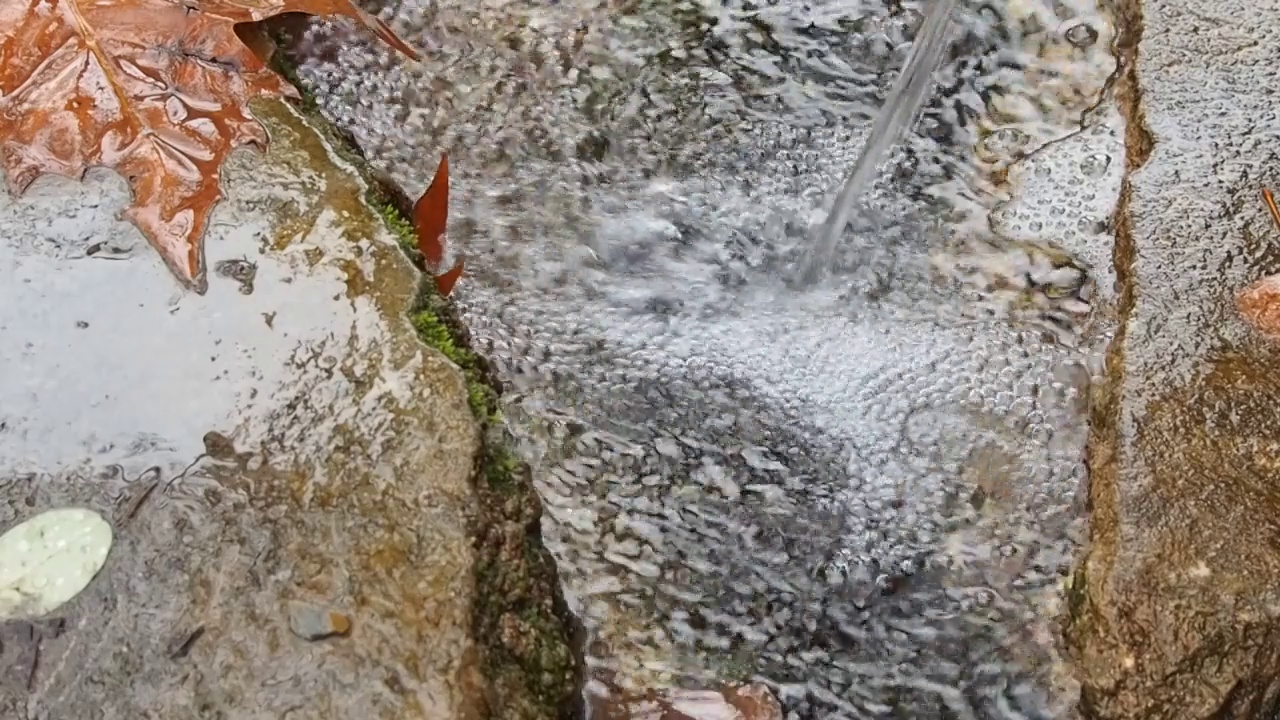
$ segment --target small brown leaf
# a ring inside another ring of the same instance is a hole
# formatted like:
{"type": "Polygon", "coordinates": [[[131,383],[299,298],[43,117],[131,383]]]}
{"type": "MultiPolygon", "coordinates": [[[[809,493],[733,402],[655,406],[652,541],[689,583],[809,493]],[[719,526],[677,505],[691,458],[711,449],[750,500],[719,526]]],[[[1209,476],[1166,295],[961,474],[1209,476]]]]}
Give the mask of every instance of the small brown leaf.
{"type": "Polygon", "coordinates": [[[443,238],[447,228],[449,189],[449,171],[447,155],[442,155],[440,163],[431,184],[415,204],[413,212],[413,221],[418,239],[418,247],[425,259],[428,272],[437,273],[444,258],[444,249],[443,238]]]}
{"type": "Polygon", "coordinates": [[[453,268],[446,273],[436,276],[435,280],[438,293],[444,297],[448,297],[463,273],[464,261],[460,258],[453,268]]]}
{"type": "Polygon", "coordinates": [[[371,28],[383,40],[415,60],[418,56],[383,23],[347,0],[0,0],[0,159],[12,192],[21,193],[41,174],[50,173],[80,179],[89,166],[111,167],[128,180],[134,198],[125,215],[140,228],[178,278],[198,292],[206,290],[202,240],[211,210],[221,196],[219,176],[222,163],[232,149],[249,144],[264,149],[268,139],[265,129],[249,114],[248,101],[265,96],[296,96],[296,90],[262,63],[236,35],[234,24],[258,21],[287,12],[347,16],[371,28]]]}

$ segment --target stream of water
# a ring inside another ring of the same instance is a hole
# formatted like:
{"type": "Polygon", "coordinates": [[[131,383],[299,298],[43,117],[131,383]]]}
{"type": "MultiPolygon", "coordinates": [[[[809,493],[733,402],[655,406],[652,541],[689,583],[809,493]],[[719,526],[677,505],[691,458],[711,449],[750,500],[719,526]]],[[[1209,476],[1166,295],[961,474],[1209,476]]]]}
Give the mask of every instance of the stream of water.
{"type": "Polygon", "coordinates": [[[933,75],[946,49],[951,18],[957,4],[956,0],[935,0],[928,11],[897,80],[876,118],[865,144],[835,199],[832,207],[800,269],[800,280],[812,284],[832,259],[836,246],[844,234],[855,205],[867,191],[887,153],[909,129],[927,95],[933,75]]]}
{"type": "Polygon", "coordinates": [[[1107,327],[1089,310],[1107,304],[1110,210],[1119,187],[1120,122],[1105,100],[1113,27],[1105,6],[1095,0],[1029,0],[993,5],[950,0],[815,0],[807,3],[734,0],[572,0],[546,4],[406,0],[381,13],[426,59],[409,65],[349,28],[317,26],[302,75],[331,119],[354,132],[373,160],[413,192],[425,187],[438,151],[450,152],[454,194],[449,241],[468,256],[469,277],[455,294],[475,337],[507,383],[506,430],[534,471],[546,510],[543,529],[574,609],[588,630],[589,692],[754,679],[771,685],[793,718],[1070,718],[1075,693],[1062,665],[1055,631],[1064,580],[1081,531],[1085,395],[1107,327]],[[786,280],[811,251],[822,276],[799,286],[786,280]],[[897,114],[885,106],[899,76],[908,79],[897,114]],[[859,196],[829,202],[841,186],[859,196]]]}

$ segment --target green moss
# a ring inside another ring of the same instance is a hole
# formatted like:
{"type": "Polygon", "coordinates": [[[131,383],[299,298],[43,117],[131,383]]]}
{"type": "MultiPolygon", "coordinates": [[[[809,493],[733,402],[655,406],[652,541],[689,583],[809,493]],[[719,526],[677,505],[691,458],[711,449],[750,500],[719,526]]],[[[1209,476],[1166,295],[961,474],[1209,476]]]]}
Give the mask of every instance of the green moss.
{"type": "MultiPolygon", "coordinates": [[[[285,78],[297,91],[300,97],[300,101],[303,108],[310,111],[318,111],[318,105],[313,93],[300,81],[295,67],[287,62],[283,53],[278,53],[272,57],[271,68],[285,78]]],[[[277,42],[287,42],[287,39],[277,36],[277,42]]]]}
{"type": "Polygon", "coordinates": [[[1069,577],[1066,592],[1067,611],[1064,626],[1065,633],[1069,644],[1073,642],[1081,642],[1088,633],[1091,619],[1087,587],[1087,579],[1084,562],[1080,564],[1069,577]]]}
{"type": "Polygon", "coordinates": [[[558,641],[558,621],[549,608],[526,608],[518,614],[519,621],[531,631],[532,643],[528,656],[522,659],[522,665],[536,684],[535,693],[542,702],[555,701],[573,665],[573,659],[566,644],[558,641]]]}
{"type": "Polygon", "coordinates": [[[371,188],[366,199],[371,206],[377,209],[387,227],[396,235],[400,246],[417,264],[421,262],[418,256],[416,234],[412,225],[397,209],[388,202],[375,190],[371,188]]]}
{"type": "Polygon", "coordinates": [[[487,448],[487,455],[485,465],[486,480],[491,488],[500,492],[509,493],[518,486],[517,477],[523,466],[522,461],[504,446],[494,444],[487,448]]]}
{"type": "Polygon", "coordinates": [[[476,418],[486,427],[495,425],[500,422],[501,416],[497,393],[484,376],[483,368],[477,356],[456,338],[449,324],[442,316],[440,310],[445,301],[425,282],[411,316],[411,321],[419,337],[426,344],[442,353],[463,371],[466,378],[469,405],[476,418]]]}
{"type": "MultiPolygon", "coordinates": [[[[422,342],[438,351],[460,368],[466,378],[469,407],[486,432],[477,473],[485,482],[478,484],[480,527],[476,542],[476,606],[473,620],[477,639],[483,644],[485,671],[499,705],[498,717],[508,720],[562,720],[573,716],[581,667],[571,648],[569,629],[573,621],[561,597],[554,563],[537,534],[541,509],[527,464],[493,436],[502,419],[498,391],[482,358],[470,349],[465,331],[448,300],[439,294],[425,276],[409,317],[422,342]]],[[[411,259],[421,268],[421,260],[416,251],[412,226],[402,212],[384,195],[374,195],[369,201],[382,215],[411,259]]]]}
{"type": "Polygon", "coordinates": [[[717,675],[725,681],[743,683],[749,682],[758,669],[759,659],[757,655],[749,651],[739,649],[721,660],[717,668],[717,675]]]}

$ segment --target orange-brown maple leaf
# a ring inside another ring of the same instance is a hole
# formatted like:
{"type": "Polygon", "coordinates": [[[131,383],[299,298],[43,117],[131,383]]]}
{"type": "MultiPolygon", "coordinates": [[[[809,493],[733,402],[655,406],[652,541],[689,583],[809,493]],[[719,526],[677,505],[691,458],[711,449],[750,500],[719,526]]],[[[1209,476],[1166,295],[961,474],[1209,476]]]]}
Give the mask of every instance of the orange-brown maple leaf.
{"type": "Polygon", "coordinates": [[[442,273],[440,271],[445,255],[444,239],[447,227],[449,192],[449,168],[447,155],[443,155],[433,180],[415,204],[413,210],[413,221],[418,242],[418,247],[424,258],[424,264],[428,273],[432,274],[439,294],[447,297],[452,291],[463,272],[464,261],[460,257],[452,268],[442,273]]]}
{"type": "Polygon", "coordinates": [[[464,261],[461,257],[452,269],[435,277],[435,282],[438,293],[444,297],[448,297],[451,293],[458,280],[461,278],[464,268],[464,261]]]}
{"type": "Polygon", "coordinates": [[[90,166],[112,167],[127,179],[134,199],[125,216],[137,225],[182,282],[202,293],[206,287],[202,240],[211,210],[221,196],[220,167],[231,150],[244,144],[265,148],[268,134],[247,109],[250,99],[279,95],[296,97],[296,91],[249,50],[235,34],[234,24],[257,21],[287,12],[347,16],[372,28],[383,40],[415,60],[418,56],[381,22],[347,0],[0,0],[0,159],[12,192],[21,193],[41,174],[51,173],[80,179],[90,166]]]}
{"type": "Polygon", "coordinates": [[[444,249],[443,238],[447,228],[449,189],[449,169],[447,155],[442,155],[440,163],[431,183],[415,204],[413,210],[413,222],[418,240],[418,248],[423,255],[429,272],[437,272],[444,257],[444,249]]]}

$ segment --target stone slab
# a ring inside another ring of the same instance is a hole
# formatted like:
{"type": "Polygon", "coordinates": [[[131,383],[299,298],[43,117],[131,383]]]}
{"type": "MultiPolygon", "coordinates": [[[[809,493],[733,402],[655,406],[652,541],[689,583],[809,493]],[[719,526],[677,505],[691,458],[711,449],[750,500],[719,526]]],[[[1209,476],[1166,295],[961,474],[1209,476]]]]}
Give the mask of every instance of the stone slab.
{"type": "Polygon", "coordinates": [[[3,658],[36,656],[30,675],[0,680],[0,717],[46,718],[429,719],[477,718],[480,676],[471,628],[475,584],[470,517],[474,504],[471,476],[480,440],[459,368],[419,342],[406,314],[420,280],[375,212],[363,203],[364,183],[293,109],[278,102],[257,109],[273,138],[269,153],[237,152],[224,170],[228,195],[214,214],[206,243],[211,286],[204,297],[183,291],[136,229],[118,217],[129,192],[121,177],[96,170],[82,183],[44,176],[20,197],[0,197],[0,531],[52,506],[90,507],[114,524],[115,542],[104,568],[84,593],[36,623],[8,622],[3,658]]]}
{"type": "Polygon", "coordinates": [[[1117,273],[1121,292],[1121,331],[1109,349],[1107,385],[1096,398],[1091,455],[1092,549],[1076,580],[1072,637],[1078,652],[1085,716],[1102,719],[1274,718],[1280,715],[1280,377],[1280,350],[1237,315],[1233,298],[1239,289],[1280,269],[1280,236],[1261,200],[1262,187],[1280,188],[1280,89],[1274,78],[1280,55],[1280,5],[1239,0],[1130,0],[1120,3],[1128,34],[1120,43],[1132,72],[1120,78],[1119,92],[1128,123],[1127,151],[1130,171],[1118,215],[1117,273]]]}

